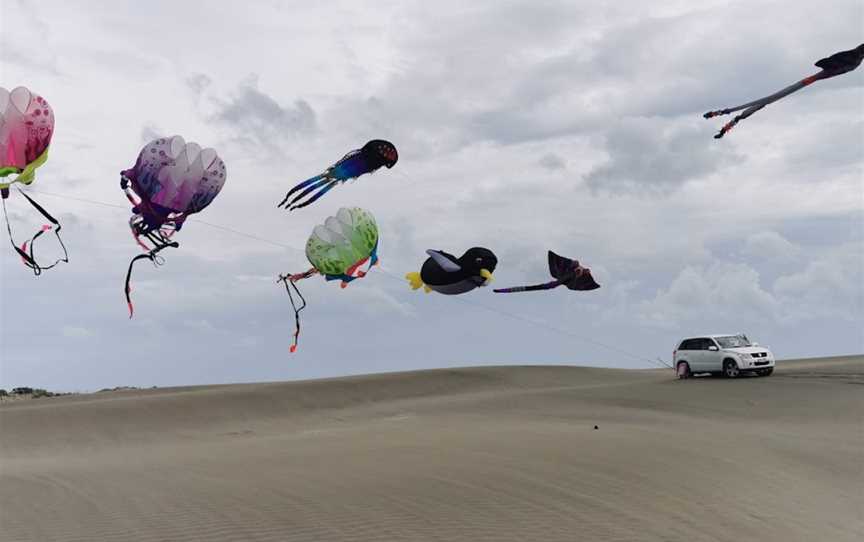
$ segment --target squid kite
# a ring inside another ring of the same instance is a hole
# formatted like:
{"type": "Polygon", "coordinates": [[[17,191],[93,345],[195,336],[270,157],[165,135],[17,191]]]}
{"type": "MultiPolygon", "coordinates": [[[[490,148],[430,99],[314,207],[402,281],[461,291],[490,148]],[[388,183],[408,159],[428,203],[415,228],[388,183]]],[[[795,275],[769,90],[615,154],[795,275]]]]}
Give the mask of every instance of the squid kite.
{"type": "Polygon", "coordinates": [[[738,106],[705,113],[703,117],[707,119],[717,116],[729,114],[741,110],[745,110],[722,127],[714,137],[720,139],[740,121],[749,117],[764,107],[817,81],[826,79],[850,72],[858,67],[864,58],[864,43],[854,49],[839,52],[818,61],[814,64],[822,70],[807,77],[769,96],[738,106]]]}
{"type": "Polygon", "coordinates": [[[227,174],[224,163],[212,148],[203,149],[195,143],[187,143],[180,135],[153,140],[142,149],[134,166],[121,172],[120,185],[131,204],[133,215],[129,221],[133,237],[145,252],[131,259],[126,278],[125,291],[130,317],[134,311],[130,295],[131,291],[130,282],[134,263],[141,259],[148,259],[157,265],[161,265],[161,257],[157,258],[158,253],[168,247],[179,248],[179,243],[171,240],[173,235],[180,230],[188,216],[201,211],[210,204],[223,187],[227,174]]]}
{"type": "Polygon", "coordinates": [[[372,173],[382,167],[392,168],[398,160],[398,154],[394,144],[384,140],[371,140],[360,149],[353,150],[321,174],[317,175],[298,184],[291,189],[277,207],[284,207],[290,211],[308,206],[323,196],[334,187],[339,184],[368,173],[372,173]]]}
{"type": "Polygon", "coordinates": [[[507,293],[546,290],[553,289],[563,285],[571,290],[582,291],[587,291],[600,288],[592,276],[589,269],[581,266],[578,260],[569,259],[558,255],[548,250],[548,264],[550,273],[555,280],[542,284],[527,286],[522,286],[492,290],[497,293],[507,293]]]}
{"type": "Polygon", "coordinates": [[[6,200],[10,194],[10,186],[15,183],[30,185],[35,179],[35,170],[47,161],[49,147],[53,133],[55,119],[52,109],[45,99],[24,87],[18,87],[10,91],[0,86],[0,193],[8,234],[13,247],[25,264],[38,276],[44,270],[50,269],[62,261],[68,263],[68,254],[59,234],[62,227],[44,208],[19,188],[19,192],[50,224],[45,225],[19,247],[14,240],[6,209],[6,200]],[[53,230],[65,255],[50,265],[41,265],[37,263],[34,251],[35,242],[43,233],[53,230]],[[16,176],[7,180],[10,175],[16,176]]]}

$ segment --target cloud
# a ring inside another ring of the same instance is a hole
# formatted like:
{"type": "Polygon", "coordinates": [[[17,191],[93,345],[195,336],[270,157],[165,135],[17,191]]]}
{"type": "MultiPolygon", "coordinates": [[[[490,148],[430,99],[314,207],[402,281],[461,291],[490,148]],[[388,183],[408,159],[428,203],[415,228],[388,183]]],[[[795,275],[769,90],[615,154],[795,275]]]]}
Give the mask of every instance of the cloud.
{"type": "Polygon", "coordinates": [[[746,239],[741,254],[749,258],[761,261],[771,260],[777,263],[785,263],[793,260],[800,255],[801,251],[799,247],[786,239],[778,233],[773,231],[763,231],[749,235],[746,239]]]}
{"type": "Polygon", "coordinates": [[[64,337],[76,339],[83,339],[92,337],[96,334],[94,331],[86,327],[80,326],[62,326],[61,332],[64,337]]]}
{"type": "Polygon", "coordinates": [[[382,288],[367,285],[363,288],[358,288],[356,295],[356,302],[360,310],[370,317],[383,318],[388,316],[388,313],[397,318],[401,317],[416,318],[418,313],[414,306],[408,303],[401,301],[396,297],[382,288]]]}
{"type": "MultiPolygon", "coordinates": [[[[4,80],[18,71],[32,70],[43,75],[58,76],[62,75],[58,65],[58,56],[49,45],[53,40],[52,30],[46,22],[46,17],[42,14],[42,9],[51,9],[44,6],[38,6],[22,1],[4,3],[3,10],[5,20],[0,37],[0,64],[12,65],[16,68],[4,73],[4,80]],[[39,36],[39,43],[33,43],[33,36],[39,36]],[[15,21],[13,25],[8,22],[15,21]]],[[[28,85],[27,81],[4,81],[5,86],[11,84],[11,88],[20,85],[28,85]]]]}
{"type": "Polygon", "coordinates": [[[566,163],[561,157],[557,155],[552,153],[548,153],[539,159],[538,164],[545,169],[553,171],[566,169],[566,163]]]}
{"type": "Polygon", "coordinates": [[[212,121],[229,126],[234,132],[236,138],[244,139],[261,148],[276,150],[279,142],[294,136],[312,134],[317,128],[317,115],[309,103],[301,99],[296,100],[292,106],[284,106],[271,96],[258,88],[258,76],[253,74],[239,84],[232,97],[228,99],[212,98],[217,110],[211,117],[212,121]]]}
{"type": "MultiPolygon", "coordinates": [[[[788,327],[815,321],[837,321],[864,322],[864,243],[854,242],[825,248],[805,265],[797,268],[785,266],[786,271],[771,282],[764,281],[756,267],[763,267],[767,254],[763,253],[752,263],[730,262],[715,259],[715,263],[704,266],[687,266],[678,273],[667,286],[658,288],[653,296],[642,298],[635,282],[627,281],[611,285],[610,305],[604,312],[604,317],[611,322],[635,317],[648,326],[664,329],[731,326],[735,329],[748,325],[788,327]]],[[[750,247],[757,246],[782,258],[796,258],[799,252],[796,246],[772,231],[750,236],[750,247]]]]}
{"type": "Polygon", "coordinates": [[[584,177],[586,184],[593,192],[630,193],[645,195],[668,195],[689,181],[696,180],[716,172],[736,156],[730,152],[707,144],[701,129],[693,121],[663,122],[653,118],[630,118],[619,121],[605,133],[605,148],[608,155],[608,161],[594,168],[584,177]]]}
{"type": "Polygon", "coordinates": [[[705,267],[685,267],[668,287],[659,290],[654,298],[638,304],[638,316],[647,324],[663,327],[673,327],[699,322],[703,325],[716,325],[720,323],[735,323],[773,317],[779,305],[773,295],[761,287],[758,272],[747,264],[718,263],[705,267]]]}
{"type": "Polygon", "coordinates": [[[167,136],[161,129],[161,128],[154,123],[148,122],[142,127],[140,139],[142,144],[146,144],[156,139],[167,136]]]}
{"type": "Polygon", "coordinates": [[[195,330],[201,332],[212,332],[216,331],[216,327],[212,323],[206,319],[199,319],[195,320],[187,320],[183,321],[182,325],[187,328],[195,330]]]}
{"type": "Polygon", "coordinates": [[[194,93],[199,96],[211,85],[212,79],[206,75],[198,73],[187,77],[185,81],[188,87],[193,90],[194,93]]]}
{"type": "Polygon", "coordinates": [[[800,270],[777,278],[773,286],[774,290],[789,309],[785,316],[787,320],[792,321],[841,318],[847,320],[860,322],[864,321],[864,255],[864,243],[858,242],[834,247],[825,254],[817,257],[800,270]]]}

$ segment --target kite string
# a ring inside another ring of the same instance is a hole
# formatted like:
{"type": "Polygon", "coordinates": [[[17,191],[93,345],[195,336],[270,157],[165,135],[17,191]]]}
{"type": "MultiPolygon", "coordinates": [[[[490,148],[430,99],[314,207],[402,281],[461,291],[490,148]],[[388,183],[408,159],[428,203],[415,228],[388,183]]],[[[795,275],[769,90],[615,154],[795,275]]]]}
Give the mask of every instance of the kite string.
{"type": "MultiPolygon", "coordinates": [[[[638,361],[644,361],[656,366],[658,361],[641,356],[608,344],[581,336],[564,329],[514,313],[505,311],[474,301],[470,301],[453,296],[451,296],[453,300],[467,305],[481,308],[488,311],[539,327],[564,335],[569,336],[590,344],[608,349],[627,356],[638,361]]],[[[380,272],[403,283],[403,279],[382,269],[381,268],[380,272]]],[[[664,362],[658,363],[666,368],[670,367],[664,362]]]]}
{"type": "MultiPolygon", "coordinates": [[[[635,360],[649,363],[654,367],[662,366],[666,368],[670,367],[664,361],[653,360],[608,344],[581,336],[564,329],[517,314],[505,311],[474,301],[469,301],[452,296],[453,300],[467,305],[476,307],[557,333],[625,355],[635,360]]],[[[305,254],[305,251],[293,246],[228,227],[191,217],[188,221],[197,223],[282,248],[305,254]]],[[[49,196],[58,197],[109,207],[127,210],[127,206],[112,204],[94,200],[35,190],[30,187],[29,191],[49,196]]],[[[404,282],[403,278],[387,271],[379,268],[379,272],[401,283],[404,282]]]]}

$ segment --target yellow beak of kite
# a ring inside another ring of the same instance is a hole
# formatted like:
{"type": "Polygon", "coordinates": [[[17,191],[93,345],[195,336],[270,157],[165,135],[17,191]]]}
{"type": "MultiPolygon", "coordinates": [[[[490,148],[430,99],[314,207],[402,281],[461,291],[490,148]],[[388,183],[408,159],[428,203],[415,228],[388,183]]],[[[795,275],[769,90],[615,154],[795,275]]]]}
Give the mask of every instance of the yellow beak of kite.
{"type": "Polygon", "coordinates": [[[480,276],[486,280],[484,281],[486,281],[484,285],[489,283],[493,281],[494,278],[491,272],[486,269],[481,269],[480,272],[480,276]]]}

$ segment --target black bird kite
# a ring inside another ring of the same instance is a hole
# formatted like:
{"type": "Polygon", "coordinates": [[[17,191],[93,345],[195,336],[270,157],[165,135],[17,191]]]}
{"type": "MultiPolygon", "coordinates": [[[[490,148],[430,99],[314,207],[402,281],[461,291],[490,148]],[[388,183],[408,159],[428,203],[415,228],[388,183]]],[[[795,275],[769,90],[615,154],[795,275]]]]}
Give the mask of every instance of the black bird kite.
{"type": "Polygon", "coordinates": [[[589,269],[581,266],[578,260],[574,260],[560,256],[548,250],[548,262],[550,273],[555,280],[542,284],[527,286],[521,286],[492,290],[497,293],[506,293],[547,290],[563,285],[571,290],[582,291],[594,290],[601,287],[593,278],[589,269]]]}

